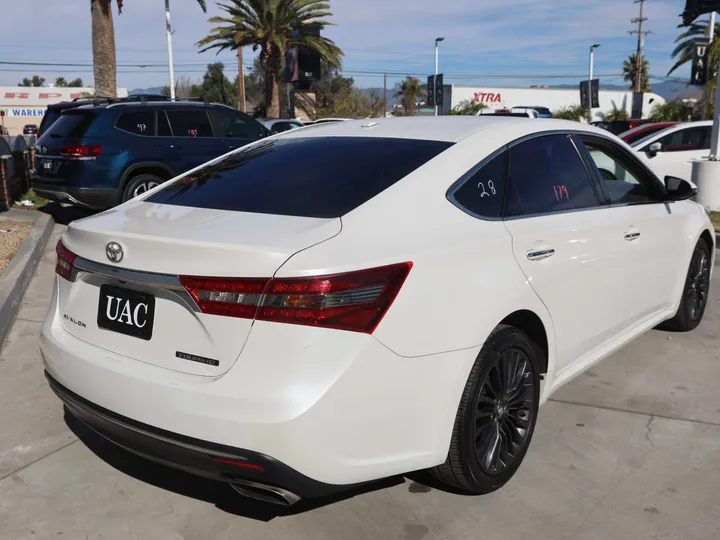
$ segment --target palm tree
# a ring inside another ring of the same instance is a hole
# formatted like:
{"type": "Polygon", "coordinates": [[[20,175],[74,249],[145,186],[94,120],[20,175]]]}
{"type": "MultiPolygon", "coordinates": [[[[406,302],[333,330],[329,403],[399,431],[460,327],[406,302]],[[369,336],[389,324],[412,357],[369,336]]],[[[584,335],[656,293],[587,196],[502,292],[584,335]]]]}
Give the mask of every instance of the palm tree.
{"type": "Polygon", "coordinates": [[[667,74],[669,75],[677,69],[691,60],[693,52],[693,43],[695,39],[709,36],[709,20],[696,20],[688,26],[679,25],[678,28],[685,30],[673,41],[677,44],[671,55],[673,59],[677,58],[676,62],[670,69],[667,74]]]}
{"type": "Polygon", "coordinates": [[[579,121],[584,118],[588,118],[589,111],[588,109],[579,105],[572,105],[570,106],[561,108],[553,113],[554,117],[558,119],[570,120],[575,121],[579,121]]]}
{"type": "MultiPolygon", "coordinates": [[[[91,6],[92,46],[94,75],[96,95],[104,97],[115,97],[117,92],[116,61],[116,54],[112,6],[112,0],[90,0],[91,6]]],[[[123,0],[116,0],[119,14],[122,14],[123,0]]],[[[206,12],[206,0],[196,0],[201,8],[206,12]]]]}
{"type": "Polygon", "coordinates": [[[652,110],[649,119],[653,122],[675,121],[680,122],[688,121],[689,117],[691,113],[691,109],[686,104],[679,100],[670,101],[663,104],[655,105],[652,110]]]}
{"type": "Polygon", "coordinates": [[[482,110],[489,108],[485,103],[475,102],[469,99],[459,102],[449,113],[449,115],[471,115],[475,116],[482,110]]]}
{"type": "MultiPolygon", "coordinates": [[[[630,89],[633,90],[635,89],[636,74],[637,70],[636,54],[628,56],[628,60],[624,60],[623,67],[624,80],[630,83],[630,89]]],[[[641,57],[640,76],[640,92],[650,92],[651,90],[648,73],[649,71],[649,62],[643,57],[641,57]]]]}
{"type": "Polygon", "coordinates": [[[608,122],[612,121],[621,120],[629,120],[629,113],[624,109],[618,109],[614,104],[611,112],[600,115],[603,120],[608,122]]]}
{"type": "Polygon", "coordinates": [[[285,65],[285,55],[288,49],[303,48],[314,52],[334,67],[339,67],[343,53],[331,40],[320,36],[319,32],[331,23],[323,19],[331,16],[329,0],[232,0],[231,4],[218,4],[229,15],[208,19],[210,23],[224,25],[213,28],[208,36],[196,44],[202,52],[212,49],[237,51],[239,58],[239,79],[241,72],[241,46],[252,46],[254,51],[260,48],[260,63],[265,72],[266,88],[267,117],[275,118],[279,116],[278,78],[285,65]]]}
{"type": "Polygon", "coordinates": [[[413,116],[416,112],[416,103],[421,97],[425,87],[418,78],[407,76],[403,80],[397,83],[395,88],[394,95],[395,98],[400,98],[403,111],[405,116],[413,116]]]}

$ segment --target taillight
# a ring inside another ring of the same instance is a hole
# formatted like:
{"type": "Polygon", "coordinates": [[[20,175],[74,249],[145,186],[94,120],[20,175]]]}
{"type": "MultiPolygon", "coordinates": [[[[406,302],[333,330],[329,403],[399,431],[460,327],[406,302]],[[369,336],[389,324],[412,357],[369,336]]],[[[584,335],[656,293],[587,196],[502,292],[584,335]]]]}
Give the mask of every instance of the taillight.
{"type": "Polygon", "coordinates": [[[393,302],[412,267],[412,262],[340,274],[305,278],[251,279],[240,279],[180,277],[182,283],[204,313],[285,323],[305,325],[369,333],[373,332],[393,302]]]}
{"type": "Polygon", "coordinates": [[[180,281],[196,302],[203,313],[218,315],[223,315],[251,319],[255,317],[261,298],[269,279],[240,279],[189,277],[181,276],[180,281]]]}
{"type": "Polygon", "coordinates": [[[76,259],[77,255],[64,246],[61,240],[59,240],[56,247],[56,253],[57,257],[56,264],[56,273],[60,276],[71,281],[74,260],[76,259]]]}
{"type": "Polygon", "coordinates": [[[72,159],[95,159],[101,152],[103,146],[97,145],[77,145],[75,146],[65,146],[59,151],[60,156],[72,159]]]}

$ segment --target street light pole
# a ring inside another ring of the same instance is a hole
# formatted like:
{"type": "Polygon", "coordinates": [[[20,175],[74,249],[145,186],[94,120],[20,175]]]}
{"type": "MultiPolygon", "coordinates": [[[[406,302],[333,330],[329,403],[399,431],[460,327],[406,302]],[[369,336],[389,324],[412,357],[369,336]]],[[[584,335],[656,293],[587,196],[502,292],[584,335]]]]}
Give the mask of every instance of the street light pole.
{"type": "Polygon", "coordinates": [[[174,100],[175,98],[175,91],[174,68],[173,61],[172,40],[172,36],[170,14],[170,7],[169,0],[165,0],[166,31],[167,36],[169,71],[169,86],[170,98],[174,100]]]}
{"type": "MultiPolygon", "coordinates": [[[[435,68],[434,72],[435,76],[435,87],[437,84],[437,79],[439,64],[439,43],[445,39],[444,37],[437,37],[435,40],[435,68]]],[[[435,103],[434,114],[436,117],[438,114],[438,107],[435,103]]],[[[437,94],[436,90],[435,92],[436,96],[437,94]]]]}
{"type": "Polygon", "coordinates": [[[590,46],[589,63],[589,74],[588,85],[589,113],[588,118],[589,122],[592,122],[592,86],[594,63],[594,50],[600,46],[600,44],[593,44],[590,46]]]}

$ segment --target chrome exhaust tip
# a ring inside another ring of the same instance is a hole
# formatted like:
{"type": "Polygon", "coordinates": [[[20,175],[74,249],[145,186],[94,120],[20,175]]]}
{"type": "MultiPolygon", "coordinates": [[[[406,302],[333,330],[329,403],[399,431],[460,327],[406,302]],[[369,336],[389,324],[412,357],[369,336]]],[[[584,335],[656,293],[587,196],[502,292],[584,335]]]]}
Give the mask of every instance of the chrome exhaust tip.
{"type": "Polygon", "coordinates": [[[235,479],[230,482],[230,486],[237,492],[242,495],[249,498],[283,506],[290,506],[301,500],[301,497],[287,490],[280,488],[242,479],[235,479]]]}

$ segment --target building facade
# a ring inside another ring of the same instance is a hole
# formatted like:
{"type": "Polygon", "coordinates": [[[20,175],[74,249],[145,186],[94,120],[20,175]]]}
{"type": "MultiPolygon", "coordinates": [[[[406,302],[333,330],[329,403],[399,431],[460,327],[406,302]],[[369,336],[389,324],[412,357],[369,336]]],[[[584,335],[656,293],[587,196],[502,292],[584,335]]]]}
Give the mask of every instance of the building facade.
{"type": "MultiPolygon", "coordinates": [[[[94,88],[19,87],[9,86],[0,86],[0,110],[2,123],[10,135],[22,134],[23,127],[28,124],[35,124],[39,126],[48,105],[64,101],[71,101],[76,98],[94,95],[94,88]]],[[[118,97],[124,97],[128,95],[127,89],[118,88],[118,97]]]]}
{"type": "MultiPolygon", "coordinates": [[[[578,88],[528,88],[506,87],[485,87],[458,85],[445,85],[444,90],[444,110],[445,114],[462,102],[469,101],[486,105],[490,111],[494,109],[505,109],[522,106],[544,106],[555,112],[563,108],[580,104],[580,93],[578,88]]],[[[612,90],[599,90],[599,108],[593,109],[593,121],[603,120],[604,116],[616,109],[624,109],[631,115],[633,95],[632,91],[612,90]]],[[[647,118],[654,106],[666,102],[661,96],[653,93],[645,93],[643,100],[643,118],[647,118]]]]}

